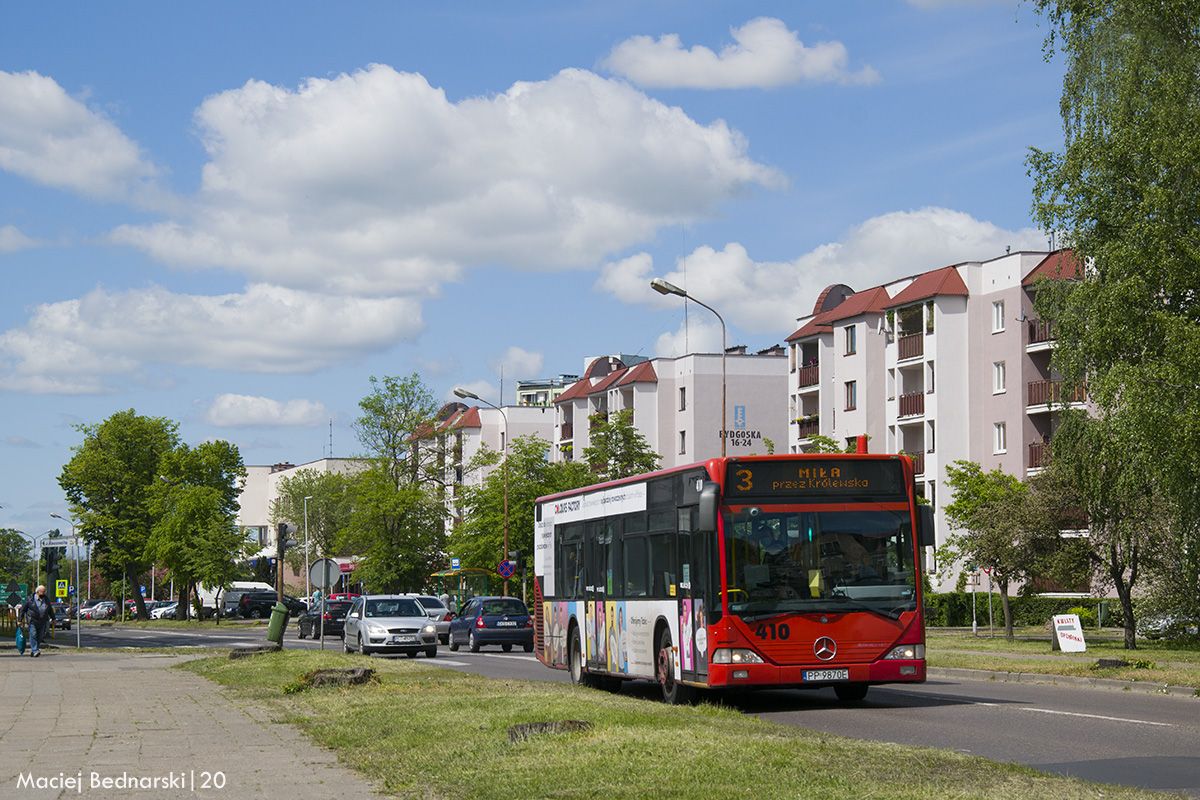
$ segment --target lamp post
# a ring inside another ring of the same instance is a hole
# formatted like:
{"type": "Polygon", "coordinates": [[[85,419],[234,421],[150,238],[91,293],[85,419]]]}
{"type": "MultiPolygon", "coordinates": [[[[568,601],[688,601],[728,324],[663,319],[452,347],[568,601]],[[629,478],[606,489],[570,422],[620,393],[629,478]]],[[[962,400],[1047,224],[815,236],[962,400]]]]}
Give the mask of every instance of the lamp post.
{"type": "Polygon", "coordinates": [[[306,601],[311,595],[311,587],[309,575],[309,566],[310,562],[309,547],[308,520],[307,504],[309,499],[313,499],[313,496],[306,496],[303,498],[304,514],[305,542],[305,554],[306,564],[305,568],[306,588],[306,601]]]}
{"type": "Polygon", "coordinates": [[[721,385],[722,393],[721,416],[721,456],[725,458],[727,433],[726,426],[726,328],[723,318],[714,308],[691,296],[684,290],[660,278],[654,278],[651,282],[651,288],[663,295],[676,295],[693,301],[712,312],[719,320],[722,330],[722,380],[721,385]]]}
{"type": "MultiPolygon", "coordinates": [[[[503,433],[504,443],[503,441],[504,458],[503,465],[504,505],[503,509],[504,541],[503,560],[509,559],[508,538],[509,519],[508,508],[508,459],[507,450],[509,442],[507,430],[507,416],[502,408],[461,387],[456,387],[453,391],[456,396],[467,399],[472,399],[484,403],[500,412],[504,424],[503,433]]],[[[508,596],[508,577],[504,578],[504,594],[508,596]]]]}

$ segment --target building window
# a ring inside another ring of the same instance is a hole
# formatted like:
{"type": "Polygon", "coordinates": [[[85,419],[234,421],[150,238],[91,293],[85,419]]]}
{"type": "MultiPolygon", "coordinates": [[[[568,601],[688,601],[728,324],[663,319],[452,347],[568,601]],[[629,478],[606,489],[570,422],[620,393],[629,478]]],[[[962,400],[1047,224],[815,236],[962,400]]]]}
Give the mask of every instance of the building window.
{"type": "Polygon", "coordinates": [[[993,362],[993,394],[1006,393],[1006,362],[1003,361],[993,362]]]}
{"type": "Polygon", "coordinates": [[[845,328],[845,354],[850,355],[856,353],[856,326],[851,325],[845,328]]]}
{"type": "Polygon", "coordinates": [[[856,381],[850,381],[845,383],[845,410],[849,411],[857,408],[857,400],[856,381]]]}
{"type": "Polygon", "coordinates": [[[994,438],[994,454],[1003,454],[1007,452],[1006,422],[998,422],[993,424],[994,438]]]}
{"type": "Polygon", "coordinates": [[[680,387],[679,392],[679,410],[682,411],[686,410],[687,406],[686,397],[686,387],[680,387]]]}
{"type": "Polygon", "coordinates": [[[686,454],[686,431],[679,431],[679,454],[686,454]]]}
{"type": "Polygon", "coordinates": [[[1005,302],[1004,304],[1004,300],[993,302],[992,307],[993,314],[992,323],[992,332],[1001,332],[1005,330],[1005,302]]]}

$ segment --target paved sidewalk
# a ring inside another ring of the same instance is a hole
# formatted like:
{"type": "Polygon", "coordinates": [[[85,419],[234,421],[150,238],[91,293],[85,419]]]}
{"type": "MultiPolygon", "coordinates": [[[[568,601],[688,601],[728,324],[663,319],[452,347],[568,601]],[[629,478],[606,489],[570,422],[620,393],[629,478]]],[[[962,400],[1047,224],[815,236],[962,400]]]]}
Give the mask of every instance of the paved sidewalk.
{"type": "Polygon", "coordinates": [[[311,743],[294,726],[272,723],[262,707],[235,703],[216,684],[172,667],[190,656],[44,649],[40,657],[20,656],[12,646],[0,650],[0,798],[193,798],[284,798],[288,800],[379,799],[371,785],[356,773],[338,764],[334,754],[311,743]],[[21,775],[54,780],[55,789],[23,787],[21,775]]]}

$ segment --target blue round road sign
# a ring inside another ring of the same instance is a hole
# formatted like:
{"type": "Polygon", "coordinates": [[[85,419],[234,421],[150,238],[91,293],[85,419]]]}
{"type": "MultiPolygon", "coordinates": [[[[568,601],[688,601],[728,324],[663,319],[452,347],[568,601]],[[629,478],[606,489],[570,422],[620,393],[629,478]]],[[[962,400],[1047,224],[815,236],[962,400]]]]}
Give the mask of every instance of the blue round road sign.
{"type": "Polygon", "coordinates": [[[505,578],[512,577],[515,572],[515,562],[508,560],[504,560],[499,563],[497,570],[500,576],[505,578]]]}

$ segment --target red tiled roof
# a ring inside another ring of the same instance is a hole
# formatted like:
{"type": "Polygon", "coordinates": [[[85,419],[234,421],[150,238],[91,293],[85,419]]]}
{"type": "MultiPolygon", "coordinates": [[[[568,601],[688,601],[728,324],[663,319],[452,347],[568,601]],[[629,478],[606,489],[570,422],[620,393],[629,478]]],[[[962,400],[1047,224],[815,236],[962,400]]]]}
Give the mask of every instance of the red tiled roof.
{"type": "Polygon", "coordinates": [[[829,312],[824,312],[811,319],[795,332],[785,339],[790,342],[816,335],[833,329],[827,320],[829,312]]]}
{"type": "Polygon", "coordinates": [[[937,296],[968,296],[969,292],[956,268],[951,266],[918,275],[912,283],[888,303],[888,307],[896,307],[917,302],[937,296]]]}
{"type": "Polygon", "coordinates": [[[627,370],[625,367],[611,372],[605,376],[592,386],[588,393],[590,395],[604,392],[612,386],[617,384],[622,376],[626,374],[627,370]]]}
{"type": "Polygon", "coordinates": [[[1022,286],[1029,286],[1038,278],[1077,278],[1082,276],[1082,270],[1079,261],[1072,250],[1062,250],[1050,254],[1028,273],[1022,281],[1022,286]]]}
{"type": "Polygon", "coordinates": [[[477,428],[481,428],[482,424],[480,414],[480,410],[478,406],[472,406],[465,411],[453,417],[443,425],[443,430],[454,427],[477,428]]]}
{"type": "Polygon", "coordinates": [[[569,400],[583,397],[587,397],[591,389],[591,381],[587,378],[583,378],[574,383],[552,401],[556,404],[569,400]]]}
{"type": "Polygon", "coordinates": [[[888,293],[883,287],[877,287],[856,293],[828,312],[828,317],[825,321],[829,323],[868,313],[883,313],[890,300],[888,293]]]}
{"type": "Polygon", "coordinates": [[[624,385],[637,382],[657,382],[657,376],[651,361],[645,361],[637,364],[630,368],[628,368],[618,382],[618,385],[624,385]]]}

